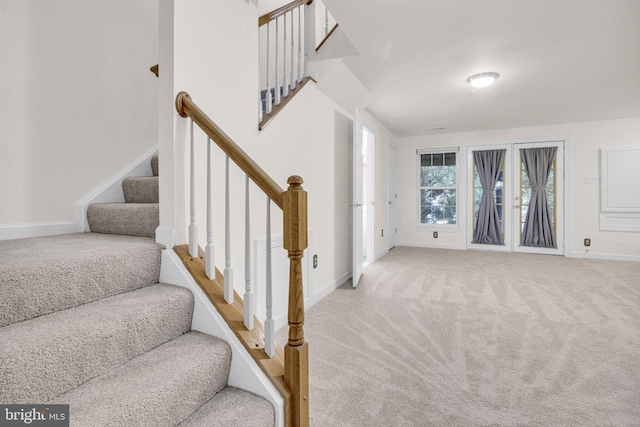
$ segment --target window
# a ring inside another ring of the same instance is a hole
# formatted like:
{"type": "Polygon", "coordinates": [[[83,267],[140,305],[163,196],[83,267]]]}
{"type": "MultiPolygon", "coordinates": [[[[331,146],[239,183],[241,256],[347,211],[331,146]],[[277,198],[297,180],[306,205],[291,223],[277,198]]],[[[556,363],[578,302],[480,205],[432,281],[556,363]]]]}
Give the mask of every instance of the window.
{"type": "Polygon", "coordinates": [[[419,201],[419,225],[455,225],[457,217],[456,207],[457,203],[457,150],[450,150],[443,151],[418,151],[419,201]]]}

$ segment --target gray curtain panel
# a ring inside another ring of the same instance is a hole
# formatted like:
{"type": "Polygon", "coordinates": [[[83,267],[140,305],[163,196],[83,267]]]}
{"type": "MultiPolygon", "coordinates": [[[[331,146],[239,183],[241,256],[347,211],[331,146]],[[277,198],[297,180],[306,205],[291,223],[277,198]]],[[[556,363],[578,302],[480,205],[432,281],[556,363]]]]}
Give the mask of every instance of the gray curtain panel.
{"type": "Polygon", "coordinates": [[[528,208],[520,241],[521,246],[549,248],[557,248],[553,222],[547,199],[546,186],[557,151],[557,147],[545,147],[541,148],[520,149],[521,157],[525,171],[529,178],[532,188],[531,200],[528,208]]]}
{"type": "Polygon", "coordinates": [[[500,174],[504,160],[506,150],[500,150],[473,151],[474,160],[479,176],[482,187],[482,196],[474,232],[472,243],[496,245],[504,245],[504,240],[503,233],[500,227],[500,220],[494,197],[494,192],[495,186],[500,174]]]}

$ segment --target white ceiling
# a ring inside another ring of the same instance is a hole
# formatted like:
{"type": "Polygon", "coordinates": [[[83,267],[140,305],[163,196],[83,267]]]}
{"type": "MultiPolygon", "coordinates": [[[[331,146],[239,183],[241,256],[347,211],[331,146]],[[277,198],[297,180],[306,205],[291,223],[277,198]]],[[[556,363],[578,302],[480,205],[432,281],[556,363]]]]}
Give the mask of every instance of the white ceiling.
{"type": "Polygon", "coordinates": [[[640,0],[323,0],[360,54],[343,61],[372,94],[373,101],[366,107],[398,137],[405,136],[531,126],[640,116],[640,0]],[[466,80],[471,74],[496,71],[501,76],[492,87],[472,91],[466,80]],[[431,130],[442,127],[446,130],[431,130]]]}

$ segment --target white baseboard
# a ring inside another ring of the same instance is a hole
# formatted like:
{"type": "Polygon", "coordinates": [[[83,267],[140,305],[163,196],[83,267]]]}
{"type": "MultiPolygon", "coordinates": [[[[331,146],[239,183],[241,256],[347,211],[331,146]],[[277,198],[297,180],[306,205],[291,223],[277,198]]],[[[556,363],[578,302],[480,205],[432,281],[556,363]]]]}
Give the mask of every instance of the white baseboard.
{"type": "Polygon", "coordinates": [[[459,246],[447,245],[441,245],[428,243],[416,242],[399,242],[396,246],[418,247],[425,248],[444,249],[455,250],[464,250],[465,248],[459,246]]]}
{"type": "Polygon", "coordinates": [[[374,260],[374,262],[378,260],[388,253],[389,251],[389,249],[387,248],[375,255],[374,260]]]}
{"type": "Polygon", "coordinates": [[[83,224],[79,221],[69,221],[65,222],[48,222],[24,224],[14,224],[0,225],[0,240],[5,240],[43,236],[56,235],[74,233],[78,233],[83,231],[83,224]]]}
{"type": "Polygon", "coordinates": [[[336,289],[342,285],[348,280],[352,277],[352,272],[348,272],[329,284],[309,298],[305,299],[305,310],[307,310],[313,306],[327,296],[336,289]]]}
{"type": "Polygon", "coordinates": [[[640,256],[615,254],[597,253],[589,252],[589,253],[573,251],[567,256],[573,258],[598,259],[602,260],[625,261],[631,261],[640,262],[640,256]]]}
{"type": "MultiPolygon", "coordinates": [[[[567,254],[566,257],[577,258],[599,259],[604,260],[629,261],[633,261],[640,262],[640,256],[632,255],[597,253],[591,252],[587,253],[574,251],[567,254]]],[[[464,248],[454,246],[438,245],[410,242],[401,242],[397,246],[419,247],[439,249],[460,250],[469,250],[464,248]]]]}
{"type": "Polygon", "coordinates": [[[84,196],[75,202],[74,206],[75,220],[82,222],[84,231],[89,231],[88,224],[86,218],[86,211],[89,204],[94,203],[119,202],[124,202],[124,196],[122,190],[122,182],[126,177],[135,176],[151,176],[152,172],[150,162],[151,157],[158,152],[158,146],[153,146],[146,151],[126,167],[104,182],[96,187],[84,196]]]}

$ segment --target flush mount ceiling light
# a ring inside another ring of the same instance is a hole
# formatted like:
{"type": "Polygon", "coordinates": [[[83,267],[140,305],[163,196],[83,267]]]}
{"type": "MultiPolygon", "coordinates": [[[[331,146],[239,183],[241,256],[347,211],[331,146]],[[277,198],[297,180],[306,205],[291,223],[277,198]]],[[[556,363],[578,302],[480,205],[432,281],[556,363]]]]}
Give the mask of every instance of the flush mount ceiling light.
{"type": "Polygon", "coordinates": [[[499,76],[499,74],[494,72],[487,72],[485,73],[481,73],[470,76],[467,80],[472,87],[477,88],[483,88],[492,85],[499,76]]]}

